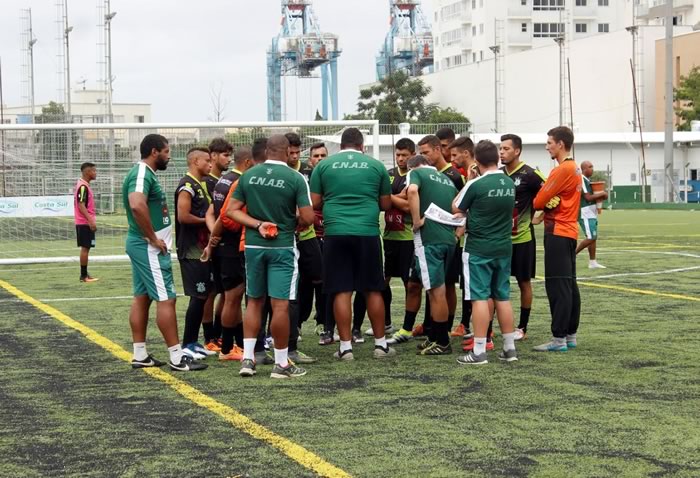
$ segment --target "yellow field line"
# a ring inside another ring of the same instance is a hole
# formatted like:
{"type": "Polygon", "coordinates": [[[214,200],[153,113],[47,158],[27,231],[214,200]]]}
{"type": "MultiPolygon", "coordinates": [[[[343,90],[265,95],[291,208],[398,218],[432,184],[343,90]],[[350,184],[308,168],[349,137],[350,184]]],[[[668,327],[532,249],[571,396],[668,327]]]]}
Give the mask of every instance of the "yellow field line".
{"type": "MultiPolygon", "coordinates": [[[[271,431],[230,407],[214,399],[168,373],[156,368],[148,368],[142,370],[152,377],[168,385],[174,390],[197,405],[206,409],[217,415],[254,438],[262,441],[281,451],[290,458],[305,467],[324,477],[335,478],[343,478],[352,476],[346,472],[327,462],[315,454],[301,446],[271,431]]],[[[35,299],[5,281],[0,280],[0,286],[16,297],[44,312],[65,325],[81,333],[88,339],[111,353],[120,360],[127,362],[131,362],[131,354],[115,343],[89,327],[73,319],[54,308],[35,299]]]]}
{"type": "MultiPolygon", "coordinates": [[[[691,301],[700,302],[700,298],[678,294],[665,293],[641,289],[631,288],[613,285],[606,285],[597,283],[577,281],[577,283],[580,285],[596,288],[615,290],[625,292],[669,298],[691,301]]],[[[536,276],[536,279],[541,280],[545,280],[545,278],[541,276],[536,276]]]]}
{"type": "Polygon", "coordinates": [[[637,246],[633,244],[627,246],[621,246],[617,247],[613,246],[603,246],[598,249],[601,250],[627,250],[631,249],[642,250],[651,250],[672,249],[676,249],[683,248],[683,246],[678,244],[674,245],[669,244],[667,245],[638,246],[637,246]]]}
{"type": "Polygon", "coordinates": [[[609,285],[587,282],[580,282],[579,280],[578,284],[590,287],[614,290],[625,292],[669,298],[691,301],[700,302],[700,298],[677,294],[665,293],[641,289],[631,288],[613,285],[609,285]]]}

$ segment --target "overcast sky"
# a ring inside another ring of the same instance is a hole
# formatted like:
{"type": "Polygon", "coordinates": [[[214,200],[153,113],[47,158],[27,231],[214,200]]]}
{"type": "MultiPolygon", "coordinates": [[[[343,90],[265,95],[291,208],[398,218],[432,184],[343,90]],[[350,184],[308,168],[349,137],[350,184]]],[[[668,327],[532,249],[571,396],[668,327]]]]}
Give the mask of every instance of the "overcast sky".
{"type": "MultiPolygon", "coordinates": [[[[229,121],[266,120],[266,49],[281,26],[280,0],[112,0],[112,10],[118,13],[112,23],[114,102],[152,103],[152,120],[160,122],[206,121],[214,116],[209,92],[221,86],[226,107],[225,119],[229,121]]],[[[375,81],[375,58],[389,27],[389,0],[314,0],[314,8],[323,31],[338,34],[343,52],[339,60],[340,114],[355,112],[359,85],[375,81]]],[[[57,99],[59,84],[57,72],[59,65],[55,0],[0,0],[0,43],[5,105],[22,105],[21,84],[20,9],[32,8],[34,34],[38,41],[35,47],[35,96],[37,105],[57,99]]],[[[77,81],[87,79],[87,88],[96,88],[99,77],[98,58],[98,0],[69,0],[69,22],[73,29],[71,36],[71,77],[74,88],[78,88],[77,81]]],[[[313,119],[316,109],[321,109],[320,79],[300,80],[288,76],[285,81],[286,89],[287,120],[313,119]]],[[[423,9],[427,18],[432,17],[431,0],[423,0],[423,9]]]]}

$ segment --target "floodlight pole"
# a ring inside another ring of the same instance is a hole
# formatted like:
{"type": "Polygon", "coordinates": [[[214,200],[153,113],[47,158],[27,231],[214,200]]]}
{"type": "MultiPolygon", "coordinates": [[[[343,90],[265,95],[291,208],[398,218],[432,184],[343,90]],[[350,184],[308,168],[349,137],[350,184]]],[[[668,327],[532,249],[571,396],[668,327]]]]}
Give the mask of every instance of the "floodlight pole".
{"type": "MultiPolygon", "coordinates": [[[[0,154],[2,158],[2,187],[3,197],[7,196],[6,195],[6,181],[5,158],[5,133],[4,129],[0,129],[0,154]]],[[[0,125],[4,125],[4,102],[3,95],[2,72],[2,62],[0,57],[0,125]]]]}
{"type": "MultiPolygon", "coordinates": [[[[69,36],[73,28],[68,25],[68,0],[64,0],[64,38],[66,74],[65,80],[66,80],[65,90],[66,100],[66,106],[65,115],[68,123],[72,123],[71,98],[70,62],[69,49],[69,36]]],[[[72,170],[73,164],[73,131],[68,129],[66,142],[67,162],[69,170],[72,170]]]]}
{"type": "MultiPolygon", "coordinates": [[[[114,123],[113,104],[113,86],[112,63],[111,23],[117,12],[111,12],[111,0],[105,0],[106,6],[106,10],[104,18],[106,37],[106,57],[107,76],[106,80],[108,116],[108,123],[114,123]]],[[[108,155],[109,159],[109,169],[110,177],[114,176],[115,150],[115,139],[114,130],[110,128],[109,135],[108,155]]],[[[113,201],[114,197],[113,182],[110,192],[110,199],[111,203],[110,211],[114,212],[114,206],[113,201]]]]}
{"type": "Polygon", "coordinates": [[[674,155],[673,146],[673,122],[674,118],[673,103],[673,0],[666,0],[665,31],[665,129],[664,152],[664,202],[670,201],[670,197],[673,191],[673,186],[672,182],[673,172],[674,155]]]}
{"type": "Polygon", "coordinates": [[[29,57],[30,79],[30,107],[31,123],[35,123],[35,91],[34,68],[34,61],[33,48],[37,41],[33,36],[32,19],[32,14],[31,9],[28,10],[29,18],[29,38],[28,45],[29,57]]]}

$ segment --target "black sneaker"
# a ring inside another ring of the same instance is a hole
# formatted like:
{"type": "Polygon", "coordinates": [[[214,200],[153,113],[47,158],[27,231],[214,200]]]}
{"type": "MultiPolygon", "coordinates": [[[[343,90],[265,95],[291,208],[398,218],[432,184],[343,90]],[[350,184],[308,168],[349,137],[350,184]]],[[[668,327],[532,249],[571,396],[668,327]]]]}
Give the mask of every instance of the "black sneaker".
{"type": "Polygon", "coordinates": [[[169,366],[171,370],[176,371],[194,371],[207,369],[208,365],[204,363],[194,361],[192,357],[185,355],[183,355],[179,364],[175,364],[171,361],[169,361],[169,366]]]}
{"type": "Polygon", "coordinates": [[[352,333],[352,342],[358,344],[364,343],[365,341],[364,336],[363,336],[361,331],[359,330],[353,330],[352,333]]]}
{"type": "Polygon", "coordinates": [[[259,363],[262,365],[272,365],[275,363],[273,358],[267,353],[267,352],[264,351],[260,352],[255,352],[255,358],[254,362],[255,364],[259,363]]]}
{"type": "Polygon", "coordinates": [[[243,359],[241,362],[241,367],[239,373],[240,376],[245,377],[253,377],[256,373],[256,364],[254,360],[248,359],[243,359]]]}
{"type": "Polygon", "coordinates": [[[416,346],[416,347],[419,352],[433,345],[433,341],[432,343],[427,337],[425,340],[416,346]]]}
{"type": "Polygon", "coordinates": [[[157,367],[161,367],[165,365],[165,363],[154,358],[150,353],[145,359],[141,360],[137,360],[132,358],[131,363],[132,368],[137,369],[144,368],[157,367]]]}
{"type": "Polygon", "coordinates": [[[417,351],[417,355],[448,355],[452,354],[452,349],[451,344],[444,346],[439,344],[435,342],[430,344],[431,345],[421,350],[417,351]]]}
{"type": "Polygon", "coordinates": [[[333,334],[332,332],[328,332],[326,331],[321,334],[319,338],[319,345],[329,345],[334,343],[334,339],[333,334]]]}

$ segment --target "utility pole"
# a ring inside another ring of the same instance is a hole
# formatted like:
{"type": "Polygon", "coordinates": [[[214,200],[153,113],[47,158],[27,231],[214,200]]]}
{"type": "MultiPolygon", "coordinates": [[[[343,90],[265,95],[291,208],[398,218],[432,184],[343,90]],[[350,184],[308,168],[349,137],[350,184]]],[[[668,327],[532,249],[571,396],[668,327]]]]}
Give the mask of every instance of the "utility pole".
{"type": "Polygon", "coordinates": [[[33,35],[32,20],[31,9],[28,10],[29,20],[29,38],[28,45],[30,77],[30,106],[31,124],[35,123],[35,94],[34,71],[34,63],[33,48],[37,41],[37,40],[33,35]]]}
{"type": "Polygon", "coordinates": [[[488,48],[494,53],[494,121],[495,125],[494,132],[498,133],[500,129],[499,118],[499,79],[498,75],[499,71],[499,60],[500,46],[496,45],[488,48]]]}
{"type": "Polygon", "coordinates": [[[665,94],[665,130],[664,153],[664,202],[670,201],[673,190],[673,182],[672,184],[674,158],[673,157],[673,122],[674,118],[673,101],[673,0],[666,0],[665,31],[665,94]]]}
{"type": "Polygon", "coordinates": [[[564,72],[563,68],[564,60],[564,43],[565,39],[563,35],[555,38],[554,40],[559,47],[559,125],[564,125],[565,118],[564,117],[564,72]]]}
{"type": "MultiPolygon", "coordinates": [[[[639,27],[636,25],[634,25],[625,29],[632,34],[632,71],[634,75],[637,70],[637,57],[638,39],[639,27]]],[[[635,85],[633,93],[634,100],[632,107],[633,112],[632,117],[632,122],[633,132],[637,131],[638,124],[638,120],[636,98],[637,92],[635,85]]],[[[636,10],[636,3],[633,8],[636,10]]],[[[632,16],[636,19],[636,15],[632,16]]],[[[639,125],[640,130],[642,125],[639,125]]]]}

